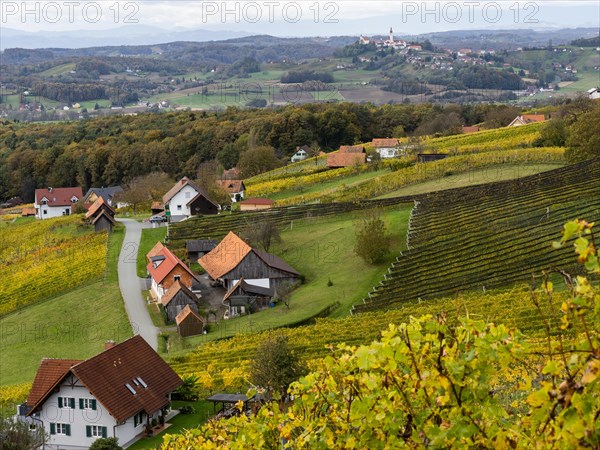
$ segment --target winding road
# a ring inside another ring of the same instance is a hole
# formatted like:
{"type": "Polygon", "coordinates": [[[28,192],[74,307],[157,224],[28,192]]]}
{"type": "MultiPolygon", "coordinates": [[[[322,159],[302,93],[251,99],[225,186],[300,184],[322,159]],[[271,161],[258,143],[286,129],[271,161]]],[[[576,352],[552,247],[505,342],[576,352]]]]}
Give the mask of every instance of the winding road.
{"type": "Polygon", "coordinates": [[[146,302],[142,296],[142,290],[146,290],[146,281],[137,277],[136,263],[141,237],[142,229],[146,227],[135,220],[129,219],[116,219],[123,224],[126,228],[125,236],[119,258],[118,265],[118,272],[119,286],[124,300],[125,306],[134,334],[138,334],[142,336],[147,343],[156,351],[158,347],[158,337],[159,329],[154,326],[149,313],[146,307],[146,302]]]}

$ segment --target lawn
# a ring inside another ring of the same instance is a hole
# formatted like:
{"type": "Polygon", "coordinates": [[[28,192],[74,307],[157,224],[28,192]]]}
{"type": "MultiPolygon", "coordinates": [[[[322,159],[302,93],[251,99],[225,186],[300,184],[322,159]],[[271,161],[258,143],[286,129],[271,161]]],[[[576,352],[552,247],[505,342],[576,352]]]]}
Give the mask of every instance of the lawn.
{"type": "Polygon", "coordinates": [[[112,235],[109,244],[109,268],[105,279],[88,285],[28,307],[23,310],[0,319],[0,385],[32,382],[42,357],[61,358],[86,359],[102,351],[105,340],[111,339],[118,342],[130,337],[132,333],[118,285],[117,268],[118,256],[124,234],[123,228],[119,226],[112,235]]]}
{"type": "Polygon", "coordinates": [[[146,267],[147,263],[146,256],[149,251],[160,241],[164,241],[167,230],[167,226],[162,226],[157,228],[143,229],[137,259],[137,273],[139,277],[144,278],[147,276],[147,271],[146,267]]]}
{"type": "Polygon", "coordinates": [[[164,434],[176,434],[180,433],[184,430],[194,428],[207,421],[213,414],[213,404],[204,400],[200,400],[194,402],[172,401],[172,409],[178,409],[185,405],[190,405],[195,409],[195,413],[186,415],[180,413],[168,422],[172,425],[166,430],[160,434],[151,438],[144,438],[129,447],[128,450],[154,449],[159,447],[162,443],[164,434]]]}
{"type": "Polygon", "coordinates": [[[377,198],[388,198],[420,194],[442,190],[469,186],[519,178],[559,168],[562,165],[552,164],[524,164],[522,165],[508,165],[492,166],[488,168],[479,170],[473,170],[463,173],[440,178],[433,180],[404,187],[404,188],[386,194],[377,198]]]}
{"type": "Polygon", "coordinates": [[[191,348],[206,340],[211,340],[273,328],[297,324],[323,312],[332,317],[342,317],[348,315],[351,305],[362,300],[367,294],[381,279],[396,256],[405,248],[407,227],[411,206],[405,206],[387,208],[382,215],[392,239],[390,245],[390,253],[384,262],[376,265],[369,265],[354,254],[355,231],[354,222],[360,217],[360,213],[344,214],[336,217],[296,220],[281,232],[282,243],[270,251],[283,258],[305,277],[305,283],[295,290],[291,298],[289,310],[285,305],[278,305],[255,314],[231,319],[211,326],[207,335],[189,338],[183,340],[173,335],[169,343],[171,355],[187,348],[191,348]],[[330,280],[332,285],[328,286],[330,280]]]}

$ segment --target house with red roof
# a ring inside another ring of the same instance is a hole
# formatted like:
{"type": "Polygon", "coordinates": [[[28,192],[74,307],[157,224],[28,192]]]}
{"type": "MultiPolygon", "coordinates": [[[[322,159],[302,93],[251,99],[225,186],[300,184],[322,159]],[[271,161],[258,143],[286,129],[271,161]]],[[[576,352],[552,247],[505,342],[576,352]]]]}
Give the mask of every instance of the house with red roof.
{"type": "Polygon", "coordinates": [[[544,114],[527,114],[523,115],[519,115],[507,126],[510,127],[521,126],[533,123],[544,122],[546,119],[544,114]]]}
{"type": "Polygon", "coordinates": [[[392,138],[376,138],[372,140],[372,145],[375,151],[379,154],[381,158],[394,158],[400,154],[399,145],[399,140],[392,138]]]}
{"type": "Polygon", "coordinates": [[[50,187],[45,189],[35,189],[35,197],[34,206],[36,210],[36,217],[40,219],[46,219],[64,216],[72,214],[73,208],[76,203],[83,198],[83,193],[81,187],[55,188],[50,187]]]}
{"type": "Polygon", "coordinates": [[[159,241],[147,255],[148,264],[147,265],[147,271],[151,278],[151,286],[150,293],[160,302],[163,297],[176,282],[180,282],[185,288],[191,289],[197,278],[190,269],[174,254],[159,241]]]}
{"type": "Polygon", "coordinates": [[[170,419],[170,398],[173,391],[183,384],[181,379],[141,336],[137,335],[117,345],[110,341],[106,343],[104,352],[86,360],[42,359],[26,402],[18,406],[18,420],[29,422],[31,430],[37,429],[49,435],[44,449],[87,449],[96,439],[104,437],[116,437],[122,447],[127,447],[145,435],[145,429],[154,420],[161,421],[170,419]]]}
{"type": "Polygon", "coordinates": [[[338,168],[349,167],[366,163],[366,151],[364,147],[360,145],[354,146],[341,146],[338,151],[327,154],[327,165],[329,169],[338,168]]]}
{"type": "Polygon", "coordinates": [[[220,281],[226,289],[231,289],[242,278],[246,284],[266,288],[276,289],[278,285],[287,282],[294,282],[299,278],[300,274],[282,259],[274,255],[253,248],[245,242],[233,232],[229,232],[227,236],[210,252],[201,257],[198,261],[212,279],[220,281]]]}

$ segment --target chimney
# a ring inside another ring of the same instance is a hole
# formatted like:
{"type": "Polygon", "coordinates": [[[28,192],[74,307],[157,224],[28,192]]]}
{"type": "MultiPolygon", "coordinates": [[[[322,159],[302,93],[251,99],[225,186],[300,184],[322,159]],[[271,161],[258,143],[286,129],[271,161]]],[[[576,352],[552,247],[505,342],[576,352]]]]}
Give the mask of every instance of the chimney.
{"type": "Polygon", "coordinates": [[[48,192],[52,193],[50,192],[52,192],[52,187],[48,187],[48,192]]]}
{"type": "Polygon", "coordinates": [[[109,340],[105,342],[104,346],[104,350],[107,350],[112,348],[116,346],[115,342],[113,340],[109,340]]]}

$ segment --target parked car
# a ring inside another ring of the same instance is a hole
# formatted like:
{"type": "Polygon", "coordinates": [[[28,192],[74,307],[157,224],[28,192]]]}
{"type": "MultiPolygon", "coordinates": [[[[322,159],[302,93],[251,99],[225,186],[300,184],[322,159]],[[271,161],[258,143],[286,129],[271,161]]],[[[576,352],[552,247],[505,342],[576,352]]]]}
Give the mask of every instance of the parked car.
{"type": "Polygon", "coordinates": [[[160,215],[154,215],[148,220],[152,223],[160,223],[168,221],[166,220],[168,219],[164,216],[160,215]]]}

